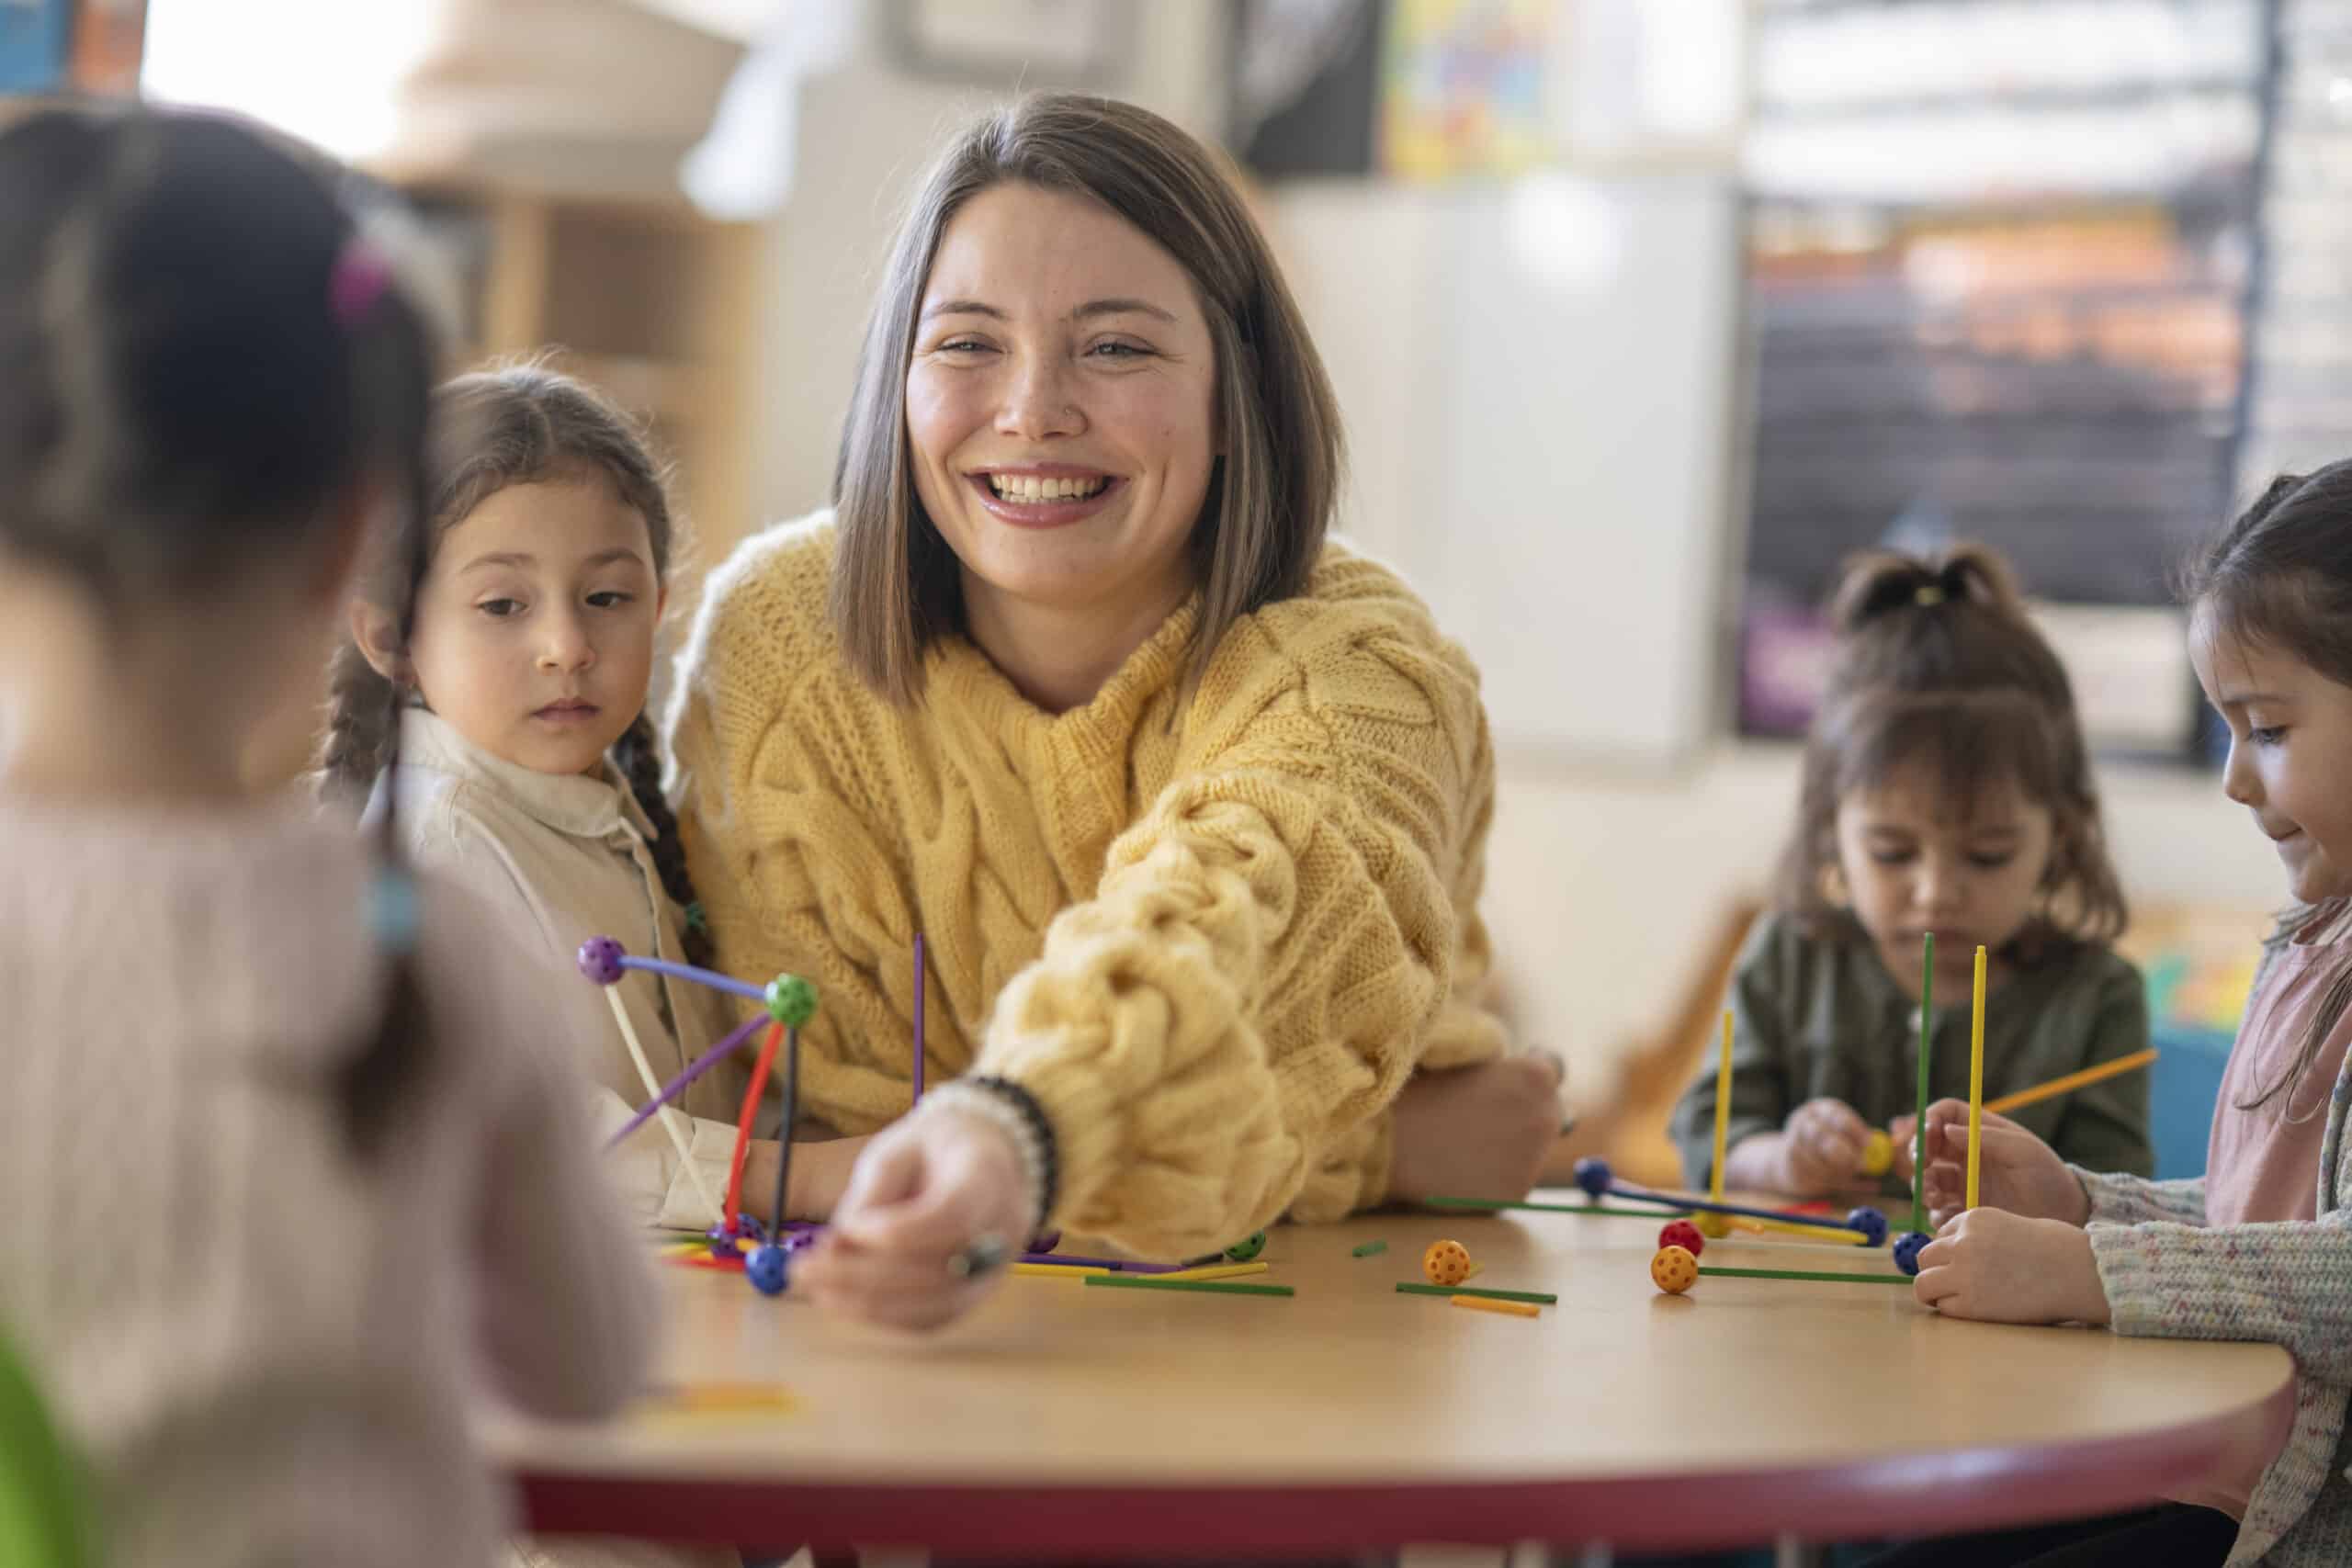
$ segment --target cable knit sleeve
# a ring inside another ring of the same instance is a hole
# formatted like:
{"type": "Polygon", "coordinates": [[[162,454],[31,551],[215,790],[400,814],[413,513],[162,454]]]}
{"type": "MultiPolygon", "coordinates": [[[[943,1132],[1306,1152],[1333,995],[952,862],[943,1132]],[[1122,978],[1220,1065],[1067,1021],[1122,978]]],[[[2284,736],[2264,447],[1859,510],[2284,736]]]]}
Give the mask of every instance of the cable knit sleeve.
{"type": "Polygon", "coordinates": [[[1208,743],[1112,848],[1097,896],[1054,919],[1041,956],[1004,989],[978,1066],[1023,1081],[1046,1108],[1059,1136],[1063,1173],[1059,1222],[1155,1257],[1210,1251],[1270,1222],[1312,1189],[1317,1208],[1357,1199],[1385,1182],[1385,1148],[1354,1145],[1384,1164],[1350,1182],[1329,1159],[1387,1106],[1419,1060],[1454,984],[1464,935],[1453,896],[1493,786],[1475,675],[1454,649],[1386,631],[1340,646],[1294,647],[1284,617],[1268,612],[1235,627],[1216,665],[1233,661],[1238,711],[1214,713],[1216,666],[1204,690],[1208,743]]]}

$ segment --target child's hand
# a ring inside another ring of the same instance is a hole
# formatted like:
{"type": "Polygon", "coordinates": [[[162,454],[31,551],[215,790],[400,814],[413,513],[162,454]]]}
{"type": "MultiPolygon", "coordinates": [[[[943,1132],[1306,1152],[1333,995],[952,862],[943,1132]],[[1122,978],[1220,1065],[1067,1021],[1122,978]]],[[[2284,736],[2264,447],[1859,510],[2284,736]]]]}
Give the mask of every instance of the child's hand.
{"type": "Polygon", "coordinates": [[[1839,1100],[1825,1097],[1809,1100],[1796,1109],[1784,1123],[1780,1189],[1793,1196],[1812,1197],[1849,1188],[1855,1183],[1869,1130],[1858,1113],[1839,1100]]]}
{"type": "Polygon", "coordinates": [[[806,1290],[821,1307],[845,1316],[902,1327],[931,1328],[943,1325],[974,1306],[1003,1272],[967,1279],[952,1267],[958,1256],[983,1237],[992,1236],[1016,1252],[1026,1244],[1033,1217],[1019,1150],[1003,1129],[976,1115],[927,1109],[871,1137],[821,1241],[792,1268],[792,1286],[806,1290]]]}
{"type": "MultiPolygon", "coordinates": [[[[2061,1221],[2079,1227],[2088,1219],[2088,1201],[2080,1183],[2055,1153],[2036,1135],[2002,1116],[1988,1112],[1983,1114],[1979,1191],[1979,1204],[2024,1217],[2061,1221]]],[[[1928,1113],[1928,1164],[1923,1195],[1936,1224],[1941,1226],[1964,1207],[1969,1110],[1965,1100],[1944,1100],[1930,1106],[1928,1113]]]]}
{"type": "Polygon", "coordinates": [[[1916,1139],[1917,1116],[1906,1113],[1889,1123],[1887,1133],[1893,1149],[1889,1174],[1898,1180],[1907,1182],[1911,1180],[1916,1164],[1917,1143],[1916,1139]]]}
{"type": "Polygon", "coordinates": [[[1915,1283],[1915,1299],[1942,1314],[1982,1321],[2023,1324],[2074,1322],[2106,1324],[2111,1316],[2087,1233],[2076,1225],[2052,1219],[2027,1218],[1997,1209],[1981,1207],[1954,1217],[1919,1254],[1920,1272],[1915,1283]]]}
{"type": "Polygon", "coordinates": [[[1535,1052],[1462,1068],[1416,1073],[1395,1101],[1389,1197],[1407,1201],[1444,1195],[1515,1202],[1534,1186],[1563,1120],[1557,1099],[1566,1069],[1557,1057],[1535,1052]]]}

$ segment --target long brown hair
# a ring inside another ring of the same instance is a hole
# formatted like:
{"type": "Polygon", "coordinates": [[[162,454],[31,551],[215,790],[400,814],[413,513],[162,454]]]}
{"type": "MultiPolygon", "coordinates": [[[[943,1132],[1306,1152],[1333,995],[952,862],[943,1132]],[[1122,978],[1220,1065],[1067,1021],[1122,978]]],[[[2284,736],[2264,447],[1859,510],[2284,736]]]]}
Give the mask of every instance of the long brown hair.
{"type": "Polygon", "coordinates": [[[959,564],[916,495],[908,446],[905,383],[922,296],[944,231],[967,201],[1009,182],[1085,196],[1134,226],[1183,266],[1202,304],[1216,351],[1219,459],[1189,550],[1204,599],[1186,681],[1195,682],[1235,619],[1301,591],[1324,540],[1340,475],[1344,443],[1337,402],[1306,327],[1267,243],[1217,157],[1169,120],[1115,98],[1043,93],[986,116],[956,138],[929,173],[897,235],[869,321],[832,488],[841,540],[831,590],[832,618],[845,660],[872,687],[901,704],[920,698],[929,646],[964,626],[959,564]]]}
{"type": "Polygon", "coordinates": [[[1986,791],[2009,786],[2052,812],[2052,843],[2041,886],[2043,906],[2017,945],[2028,958],[2052,939],[2107,942],[2121,932],[2129,912],[2106,842],[2070,681],[2059,658],[2031,622],[2014,576],[2001,558],[1981,546],[1962,545],[1931,560],[1892,552],[1869,552],[1849,562],[1830,604],[1837,649],[1823,702],[1808,737],[1802,770],[1797,823],[1781,859],[1775,901],[1812,929],[1824,930],[1836,915],[1826,884],[1836,861],[1835,819],[1839,804],[1855,790],[1877,787],[1899,770],[1923,766],[1965,816],[1986,791]]]}
{"type": "MultiPolygon", "coordinates": [[[[2245,512],[2184,566],[2175,585],[2180,601],[2203,620],[2214,638],[2282,652],[2341,685],[2352,688],[2352,459],[2346,458],[2303,475],[2279,474],[2245,512]]],[[[2252,1111],[2281,1096],[2291,1098],[2352,1001],[2352,959],[2335,967],[2290,1065],[2240,1110],[2252,1111]]],[[[2305,924],[2309,911],[2296,911],[2281,921],[2282,933],[2305,924]]]]}
{"type": "MultiPolygon", "coordinates": [[[[460,376],[434,392],[428,507],[389,539],[360,586],[367,600],[404,626],[439,540],[492,496],[512,486],[574,477],[600,479],[646,524],[657,581],[666,583],[685,543],[669,498],[669,476],[640,423],[595,389],[535,361],[460,376]]],[[[364,793],[390,763],[402,695],[348,639],[332,660],[327,724],[318,765],[330,789],[364,793]]],[[[656,836],[649,847],[665,890],[684,914],[684,948],[690,963],[707,965],[712,955],[673,817],[661,788],[659,751],[649,716],[640,710],[612,752],[656,836]]]]}

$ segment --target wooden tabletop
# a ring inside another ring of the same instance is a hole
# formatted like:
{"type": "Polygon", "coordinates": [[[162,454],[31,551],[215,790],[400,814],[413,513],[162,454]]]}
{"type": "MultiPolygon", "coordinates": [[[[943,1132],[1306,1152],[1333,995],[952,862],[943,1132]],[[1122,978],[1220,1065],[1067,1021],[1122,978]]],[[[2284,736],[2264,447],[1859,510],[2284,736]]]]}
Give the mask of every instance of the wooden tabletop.
{"type": "MultiPolygon", "coordinates": [[[[1259,1281],[1295,1285],[1292,1300],[1123,1291],[1014,1276],[972,1317],[940,1337],[914,1338],[831,1322],[802,1303],[758,1297],[739,1275],[664,1267],[673,1315],[661,1373],[672,1387],[772,1382],[791,1393],[794,1409],[689,1414],[654,1404],[593,1427],[491,1421],[492,1448],[521,1480],[534,1527],[747,1543],[889,1546],[1113,1556],[1347,1548],[1411,1541],[1608,1540],[1631,1548],[1699,1548],[1794,1535],[1829,1540],[1978,1527],[2122,1508],[2204,1473],[2230,1447],[2283,1432],[2292,1406],[2292,1362],[2275,1346],[2128,1339],[2098,1331],[1949,1322],[1915,1305],[1909,1289],[1704,1278],[1688,1297],[1661,1296],[1648,1279],[1655,1221],[1547,1213],[1412,1215],[1273,1231],[1259,1281]],[[1557,1292],[1535,1320],[1493,1315],[1395,1292],[1437,1237],[1458,1238],[1482,1267],[1474,1286],[1557,1292]],[[1387,1252],[1357,1259],[1351,1249],[1377,1238],[1387,1252]]],[[[1885,1272],[1887,1253],[1739,1236],[1709,1246],[1707,1262],[1885,1272]]]]}

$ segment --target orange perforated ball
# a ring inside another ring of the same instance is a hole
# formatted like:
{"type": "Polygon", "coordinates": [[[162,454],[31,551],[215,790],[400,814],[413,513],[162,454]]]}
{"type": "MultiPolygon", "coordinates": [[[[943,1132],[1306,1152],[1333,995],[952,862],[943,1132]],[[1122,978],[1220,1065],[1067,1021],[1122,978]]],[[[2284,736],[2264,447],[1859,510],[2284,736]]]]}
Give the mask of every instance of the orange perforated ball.
{"type": "Polygon", "coordinates": [[[1697,1261],[1690,1252],[1678,1246],[1668,1246],[1659,1250],[1654,1257],[1650,1270],[1655,1284],[1662,1292],[1679,1295],[1690,1290],[1699,1277],[1697,1261]]]}
{"type": "Polygon", "coordinates": [[[1442,1239],[1431,1244],[1424,1254],[1423,1266],[1425,1274],[1432,1284],[1448,1287],[1458,1285],[1466,1280],[1470,1272],[1471,1259],[1467,1249],[1456,1241],[1442,1239]]]}

